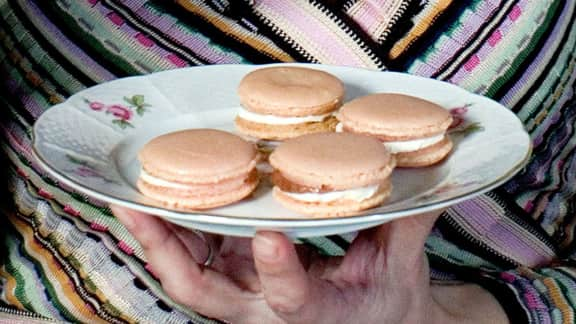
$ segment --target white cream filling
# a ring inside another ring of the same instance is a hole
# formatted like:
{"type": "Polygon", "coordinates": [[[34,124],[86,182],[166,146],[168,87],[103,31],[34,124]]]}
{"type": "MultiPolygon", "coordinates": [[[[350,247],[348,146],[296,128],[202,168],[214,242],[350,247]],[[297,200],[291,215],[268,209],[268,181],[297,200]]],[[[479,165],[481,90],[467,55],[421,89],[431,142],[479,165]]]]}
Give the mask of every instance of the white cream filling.
{"type": "Polygon", "coordinates": [[[388,142],[383,143],[388,149],[392,153],[413,152],[433,145],[443,140],[445,134],[441,134],[431,137],[424,138],[413,140],[406,141],[388,142]]]}
{"type": "Polygon", "coordinates": [[[258,148],[272,150],[276,149],[282,142],[281,141],[269,140],[258,140],[256,143],[258,147],[258,148]]]}
{"type": "Polygon", "coordinates": [[[335,132],[343,132],[343,124],[339,122],[339,124],[338,122],[335,128],[335,132]]]}
{"type": "Polygon", "coordinates": [[[188,189],[192,187],[192,186],[184,184],[172,182],[170,181],[155,177],[146,172],[146,171],[142,169],[140,170],[140,174],[139,176],[141,180],[152,185],[164,187],[168,188],[181,189],[188,189]]]}
{"type": "Polygon", "coordinates": [[[303,193],[296,193],[283,191],[283,193],[296,200],[307,202],[318,202],[323,203],[330,202],[338,200],[351,200],[360,202],[373,196],[377,193],[380,186],[378,185],[370,186],[346,190],[316,193],[309,192],[303,193]]]}
{"type": "MultiPolygon", "coordinates": [[[[438,135],[430,137],[415,139],[415,140],[384,142],[383,143],[390,152],[394,154],[395,153],[411,152],[419,150],[433,145],[443,140],[445,134],[443,133],[438,135]]],[[[343,132],[343,123],[337,123],[335,130],[337,132],[343,132]]]]}
{"type": "Polygon", "coordinates": [[[310,122],[320,122],[327,118],[332,113],[317,115],[297,117],[285,117],[277,116],[266,114],[260,114],[249,111],[241,107],[238,112],[239,117],[246,120],[263,124],[278,125],[285,125],[298,124],[310,122]]]}

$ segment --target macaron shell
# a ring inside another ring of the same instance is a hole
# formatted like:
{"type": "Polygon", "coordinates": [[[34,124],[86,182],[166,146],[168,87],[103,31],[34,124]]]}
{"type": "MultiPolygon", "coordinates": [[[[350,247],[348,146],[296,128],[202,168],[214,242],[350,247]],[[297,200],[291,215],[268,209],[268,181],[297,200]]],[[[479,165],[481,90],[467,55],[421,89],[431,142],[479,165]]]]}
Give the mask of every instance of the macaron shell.
{"type": "Polygon", "coordinates": [[[283,107],[270,105],[265,102],[254,101],[248,102],[241,101],[242,106],[247,110],[256,113],[266,115],[270,115],[282,117],[298,117],[317,116],[327,114],[335,111],[342,106],[342,98],[337,98],[326,103],[315,106],[306,106],[302,107],[293,105],[283,107]]]}
{"type": "Polygon", "coordinates": [[[214,183],[226,179],[249,173],[255,166],[258,160],[258,154],[254,145],[236,135],[218,130],[206,129],[191,129],[167,134],[154,138],[143,147],[139,153],[139,159],[144,170],[151,175],[165,180],[183,183],[214,183]]]}
{"type": "Polygon", "coordinates": [[[204,184],[191,184],[177,183],[168,181],[164,181],[160,183],[151,180],[147,177],[140,176],[139,181],[146,184],[148,187],[161,188],[163,192],[177,196],[208,196],[224,194],[231,191],[234,191],[243,186],[247,181],[251,182],[251,178],[258,177],[258,172],[255,167],[249,174],[244,174],[234,178],[226,179],[216,183],[204,184]]]}
{"type": "Polygon", "coordinates": [[[295,183],[312,187],[318,187],[326,185],[337,190],[361,187],[379,183],[389,177],[395,165],[395,160],[381,142],[371,137],[349,133],[319,133],[301,136],[284,142],[271,154],[269,160],[272,166],[281,173],[284,178],[295,183]]]}
{"type": "Polygon", "coordinates": [[[311,122],[298,124],[284,125],[276,125],[264,124],[250,121],[237,117],[235,120],[235,124],[238,131],[246,135],[261,139],[274,140],[284,140],[312,133],[327,132],[333,132],[337,124],[337,121],[335,117],[331,116],[320,122],[311,122]]]}
{"type": "Polygon", "coordinates": [[[323,71],[307,68],[288,66],[273,67],[257,69],[247,74],[241,81],[238,87],[238,95],[243,106],[250,111],[263,114],[270,114],[278,116],[306,116],[324,114],[339,108],[344,96],[344,85],[338,78],[331,74],[323,71]]]}
{"type": "Polygon", "coordinates": [[[167,188],[152,185],[139,179],[137,183],[138,189],[146,196],[156,200],[162,203],[168,208],[192,210],[197,210],[206,209],[228,205],[239,201],[250,195],[256,188],[259,182],[258,176],[248,178],[242,185],[233,190],[210,195],[199,195],[187,193],[186,191],[167,188]]]}
{"type": "Polygon", "coordinates": [[[342,124],[345,131],[374,135],[383,140],[404,140],[430,136],[439,134],[445,131],[453,121],[449,111],[429,101],[411,96],[392,93],[378,93],[357,98],[343,105],[337,116],[342,124]]]}
{"type": "Polygon", "coordinates": [[[409,167],[413,168],[430,166],[441,161],[447,157],[453,148],[453,143],[448,135],[443,140],[433,145],[417,151],[410,152],[396,153],[395,155],[398,167],[409,167]]]}
{"type": "Polygon", "coordinates": [[[390,196],[392,189],[390,182],[386,182],[375,195],[362,201],[344,200],[340,200],[328,203],[315,203],[299,201],[287,195],[277,187],[274,187],[273,192],[273,197],[285,207],[295,211],[306,215],[310,215],[318,217],[333,217],[348,216],[356,214],[361,211],[380,205],[390,196]]]}

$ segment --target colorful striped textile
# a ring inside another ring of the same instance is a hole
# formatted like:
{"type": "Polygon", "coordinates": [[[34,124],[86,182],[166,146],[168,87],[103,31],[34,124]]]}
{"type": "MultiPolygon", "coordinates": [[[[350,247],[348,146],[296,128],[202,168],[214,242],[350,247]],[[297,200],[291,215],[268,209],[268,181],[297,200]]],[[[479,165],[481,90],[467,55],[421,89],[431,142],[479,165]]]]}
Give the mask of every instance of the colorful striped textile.
{"type": "MultiPolygon", "coordinates": [[[[71,190],[45,174],[31,155],[31,132],[35,119],[50,107],[82,89],[117,78],[196,65],[215,64],[253,64],[297,61],[362,67],[377,70],[396,70],[447,81],[501,102],[517,114],[530,133],[535,151],[527,167],[505,185],[483,196],[452,207],[439,220],[426,245],[434,281],[456,280],[481,284],[499,299],[513,323],[575,323],[576,293],[575,247],[576,205],[576,100],[574,96],[576,72],[576,2],[563,0],[340,0],[174,0],[0,0],[0,70],[4,76],[0,88],[3,165],[3,198],[0,282],[0,321],[22,322],[143,323],[215,323],[175,303],[165,294],[151,272],[140,247],[111,214],[106,205],[71,190]]],[[[305,240],[325,254],[343,254],[348,244],[349,237],[319,237],[305,240]]]]}

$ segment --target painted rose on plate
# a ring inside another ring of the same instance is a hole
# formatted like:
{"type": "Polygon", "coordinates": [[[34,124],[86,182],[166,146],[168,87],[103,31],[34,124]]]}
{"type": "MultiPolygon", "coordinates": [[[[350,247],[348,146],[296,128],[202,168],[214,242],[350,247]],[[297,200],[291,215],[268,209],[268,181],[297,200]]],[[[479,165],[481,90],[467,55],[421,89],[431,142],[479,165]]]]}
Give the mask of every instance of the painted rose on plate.
{"type": "Polygon", "coordinates": [[[101,101],[84,98],[84,101],[92,111],[104,112],[105,114],[113,116],[111,123],[123,129],[130,128],[134,128],[133,120],[135,115],[139,116],[143,116],[150,104],[146,103],[144,95],[137,94],[135,95],[123,97],[124,104],[115,103],[107,104],[101,101]]]}

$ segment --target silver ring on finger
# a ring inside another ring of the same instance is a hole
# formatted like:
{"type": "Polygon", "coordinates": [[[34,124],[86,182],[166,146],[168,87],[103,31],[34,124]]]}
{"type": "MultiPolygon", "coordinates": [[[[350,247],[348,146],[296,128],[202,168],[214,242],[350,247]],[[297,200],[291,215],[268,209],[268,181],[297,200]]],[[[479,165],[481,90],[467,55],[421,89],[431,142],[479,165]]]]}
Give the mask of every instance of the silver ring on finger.
{"type": "Polygon", "coordinates": [[[194,229],[193,231],[205,244],[208,250],[208,254],[205,259],[201,264],[202,266],[207,267],[211,266],[213,262],[215,257],[215,253],[211,243],[210,241],[203,232],[194,229]]]}

